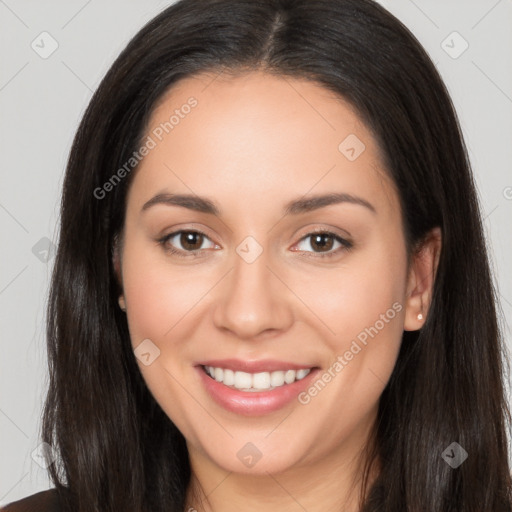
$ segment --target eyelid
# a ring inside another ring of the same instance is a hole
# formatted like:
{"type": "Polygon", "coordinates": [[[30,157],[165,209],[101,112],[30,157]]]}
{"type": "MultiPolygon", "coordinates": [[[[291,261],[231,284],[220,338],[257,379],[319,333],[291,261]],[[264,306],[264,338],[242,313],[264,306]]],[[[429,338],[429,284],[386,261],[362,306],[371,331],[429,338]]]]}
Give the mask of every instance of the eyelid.
{"type": "Polygon", "coordinates": [[[325,225],[321,225],[313,227],[308,226],[300,230],[299,232],[304,232],[304,237],[310,234],[321,233],[329,233],[338,236],[342,238],[347,238],[349,239],[353,236],[347,231],[333,226],[325,225]]]}
{"type": "MultiPolygon", "coordinates": [[[[324,252],[320,252],[297,250],[293,252],[305,253],[312,257],[321,258],[335,257],[339,252],[343,250],[347,251],[352,249],[354,244],[351,239],[351,235],[343,229],[342,231],[348,234],[350,237],[341,236],[336,232],[337,228],[318,227],[308,229],[294,245],[293,247],[297,245],[306,239],[316,234],[324,234],[332,237],[342,245],[334,250],[324,252]]],[[[170,239],[182,233],[194,233],[202,236],[217,246],[219,245],[206,233],[200,229],[191,227],[182,227],[171,232],[161,237],[157,240],[164,248],[167,251],[181,257],[190,258],[200,257],[205,252],[210,249],[197,249],[193,251],[185,251],[172,246],[167,247],[166,245],[170,239]]]]}
{"type": "Polygon", "coordinates": [[[347,240],[348,241],[352,241],[352,235],[346,230],[333,226],[323,224],[325,225],[316,225],[316,227],[310,227],[310,225],[306,226],[305,228],[301,228],[301,230],[304,229],[304,234],[301,239],[305,236],[312,234],[319,233],[328,233],[339,237],[347,240]]]}
{"type": "Polygon", "coordinates": [[[179,256],[188,257],[195,257],[210,249],[197,249],[193,251],[186,251],[182,249],[178,249],[169,244],[167,245],[170,239],[174,238],[174,237],[183,233],[192,233],[197,234],[202,236],[208,240],[217,247],[219,245],[212,240],[210,236],[204,232],[199,229],[195,228],[180,228],[169,233],[161,237],[156,241],[163,246],[166,251],[170,252],[179,256]]]}
{"type": "Polygon", "coordinates": [[[160,231],[164,234],[158,236],[156,240],[160,242],[162,240],[171,238],[171,237],[183,232],[190,232],[197,233],[204,236],[217,245],[220,245],[214,241],[215,236],[211,235],[209,229],[205,227],[201,224],[196,227],[195,222],[190,224],[181,225],[177,225],[170,227],[171,231],[167,231],[167,229],[160,231]]]}
{"type": "Polygon", "coordinates": [[[310,228],[294,245],[294,247],[301,243],[303,240],[307,239],[316,234],[324,234],[330,236],[341,245],[338,248],[324,252],[320,252],[297,250],[293,252],[305,252],[308,256],[315,258],[326,258],[338,256],[341,251],[350,251],[354,245],[350,235],[349,237],[339,235],[334,228],[318,227],[320,228],[310,228]]]}

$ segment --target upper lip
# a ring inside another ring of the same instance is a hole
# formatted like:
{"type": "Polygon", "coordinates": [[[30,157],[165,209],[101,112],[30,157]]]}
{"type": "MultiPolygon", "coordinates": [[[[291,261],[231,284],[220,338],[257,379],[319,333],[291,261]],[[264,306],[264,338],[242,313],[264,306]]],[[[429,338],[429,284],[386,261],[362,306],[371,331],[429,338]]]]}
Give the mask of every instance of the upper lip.
{"type": "Polygon", "coordinates": [[[280,371],[306,369],[313,368],[316,366],[309,364],[300,364],[289,362],[268,359],[251,361],[247,360],[231,359],[220,359],[218,360],[207,360],[199,362],[198,365],[216,367],[225,369],[229,369],[233,371],[243,371],[249,373],[280,371]]]}

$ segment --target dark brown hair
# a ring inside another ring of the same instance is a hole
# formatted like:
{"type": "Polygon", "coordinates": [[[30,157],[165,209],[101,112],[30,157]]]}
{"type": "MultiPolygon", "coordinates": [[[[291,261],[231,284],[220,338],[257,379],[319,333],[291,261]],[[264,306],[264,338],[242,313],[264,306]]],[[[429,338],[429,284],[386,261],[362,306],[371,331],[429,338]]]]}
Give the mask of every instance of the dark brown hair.
{"type": "Polygon", "coordinates": [[[349,101],[374,135],[386,166],[398,190],[409,254],[430,229],[439,225],[444,239],[429,312],[422,330],[404,333],[398,360],[380,400],[371,460],[381,460],[379,478],[364,492],[363,512],[427,511],[432,512],[511,511],[511,485],[507,439],[510,417],[505,394],[505,351],[497,320],[496,299],[483,235],[481,215],[470,166],[455,110],[438,72],[419,42],[401,22],[372,0],[180,0],[163,11],[140,30],[114,62],[92,98],[80,124],[69,157],[63,189],[60,235],[47,314],[47,334],[50,383],[44,410],[42,437],[60,456],[48,469],[66,510],[76,512],[183,511],[190,470],[185,439],[155,401],[142,378],[132,350],[125,316],[118,308],[119,289],[112,263],[113,242],[123,229],[126,194],[136,169],[100,199],[94,194],[137,150],[155,103],[178,79],[202,72],[233,73],[261,69],[276,75],[310,79],[349,101]],[[469,457],[455,470],[440,455],[454,441],[467,451],[469,457]]]}

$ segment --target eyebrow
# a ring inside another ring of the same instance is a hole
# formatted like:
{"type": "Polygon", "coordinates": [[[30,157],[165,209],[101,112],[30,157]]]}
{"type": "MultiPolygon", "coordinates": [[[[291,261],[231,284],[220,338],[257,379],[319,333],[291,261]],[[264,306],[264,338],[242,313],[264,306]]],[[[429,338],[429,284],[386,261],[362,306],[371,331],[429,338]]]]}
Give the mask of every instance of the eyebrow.
{"type": "MultiPolygon", "coordinates": [[[[377,213],[373,205],[366,200],[360,197],[345,193],[331,193],[327,194],[293,200],[287,203],[283,211],[283,215],[296,215],[308,212],[335,204],[346,203],[363,206],[375,214],[377,213]]],[[[203,213],[220,216],[221,212],[220,208],[211,200],[207,198],[189,194],[171,194],[163,193],[155,196],[146,202],[143,206],[141,212],[144,212],[154,205],[161,204],[172,206],[178,206],[203,213]]]]}

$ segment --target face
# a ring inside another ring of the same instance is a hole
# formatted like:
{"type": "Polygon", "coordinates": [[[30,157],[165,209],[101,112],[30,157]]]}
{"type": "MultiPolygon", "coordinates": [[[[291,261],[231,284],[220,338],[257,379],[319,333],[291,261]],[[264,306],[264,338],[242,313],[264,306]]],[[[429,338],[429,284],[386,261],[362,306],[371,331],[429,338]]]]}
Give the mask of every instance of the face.
{"type": "Polygon", "coordinates": [[[254,72],[236,77],[200,75],[182,80],[169,91],[152,112],[145,139],[147,149],[129,189],[122,244],[116,257],[132,344],[145,382],[160,406],[185,436],[192,460],[228,471],[258,474],[310,467],[331,460],[349,460],[361,447],[375,419],[379,399],[396,362],[403,330],[420,328],[414,322],[424,295],[418,294],[418,274],[408,266],[398,195],[382,164],[375,140],[348,104],[316,83],[254,72]]]}

